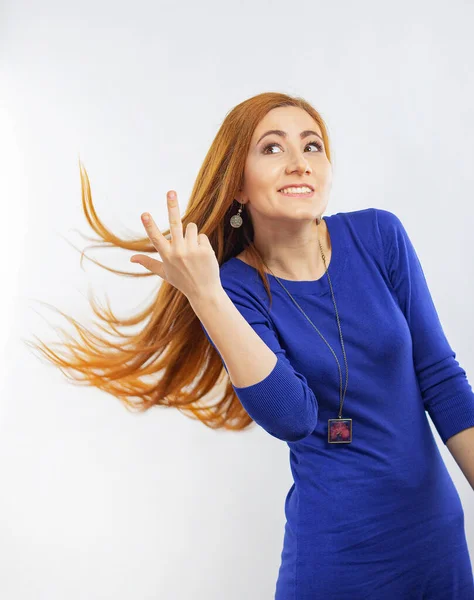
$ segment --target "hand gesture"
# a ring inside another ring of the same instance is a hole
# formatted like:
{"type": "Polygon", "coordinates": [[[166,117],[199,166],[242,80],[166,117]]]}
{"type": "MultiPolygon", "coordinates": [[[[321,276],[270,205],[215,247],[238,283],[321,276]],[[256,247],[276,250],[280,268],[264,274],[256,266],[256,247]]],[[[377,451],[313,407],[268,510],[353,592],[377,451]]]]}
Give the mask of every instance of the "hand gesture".
{"type": "Polygon", "coordinates": [[[170,228],[170,241],[164,237],[149,214],[143,212],[142,219],[147,235],[162,258],[162,262],[145,255],[138,254],[131,257],[129,261],[139,263],[178,289],[189,299],[201,296],[222,289],[218,261],[207,235],[202,233],[198,235],[198,229],[195,223],[188,223],[185,236],[183,236],[183,228],[176,193],[170,190],[167,195],[167,200],[170,228]]]}

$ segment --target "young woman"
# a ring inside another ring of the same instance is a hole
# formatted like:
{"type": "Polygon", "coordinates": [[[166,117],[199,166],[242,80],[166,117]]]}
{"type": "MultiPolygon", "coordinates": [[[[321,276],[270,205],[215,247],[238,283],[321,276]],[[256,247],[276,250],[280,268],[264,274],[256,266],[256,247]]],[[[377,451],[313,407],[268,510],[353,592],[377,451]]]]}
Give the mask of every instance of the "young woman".
{"type": "Polygon", "coordinates": [[[137,252],[159,252],[161,261],[141,253],[131,257],[147,270],[139,275],[157,275],[162,281],[155,301],[134,317],[121,322],[108,310],[93,309],[117,340],[115,344],[73,322],[82,335],[70,353],[61,356],[42,345],[44,354],[73,378],[79,377],[117,397],[128,406],[143,411],[155,405],[172,406],[212,428],[243,429],[254,421],[273,436],[288,443],[293,482],[285,501],[286,522],[275,600],[313,600],[317,598],[419,600],[474,600],[474,585],[460,498],[440,454],[426,416],[427,411],[473,487],[474,393],[443,331],[417,254],[400,219],[390,211],[371,207],[321,218],[328,204],[333,176],[328,131],[319,113],[304,100],[277,93],[264,93],[240,103],[226,116],[198,174],[184,217],[180,215],[176,194],[168,192],[169,229],[161,233],[151,216],[142,215],[146,238],[131,241],[119,239],[103,226],[93,209],[87,174],[81,169],[84,210],[91,226],[108,243],[137,252]],[[229,383],[217,405],[215,392],[224,368],[229,383]],[[125,330],[128,325],[142,325],[137,334],[125,330]],[[142,377],[157,374],[153,382],[142,377]]]}

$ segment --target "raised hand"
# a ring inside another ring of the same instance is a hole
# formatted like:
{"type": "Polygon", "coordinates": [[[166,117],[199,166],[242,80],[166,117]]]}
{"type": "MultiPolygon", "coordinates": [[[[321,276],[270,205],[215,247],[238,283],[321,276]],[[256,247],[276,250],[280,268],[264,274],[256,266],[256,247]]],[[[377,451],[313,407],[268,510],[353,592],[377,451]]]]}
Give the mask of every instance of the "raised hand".
{"type": "Polygon", "coordinates": [[[142,264],[146,268],[168,282],[182,292],[189,300],[222,289],[217,258],[207,235],[198,233],[198,229],[195,223],[188,223],[184,237],[183,230],[177,197],[175,191],[168,191],[167,200],[170,228],[171,240],[166,239],[159,230],[151,216],[147,213],[142,213],[142,220],[147,234],[153,245],[160,254],[162,261],[157,260],[145,255],[138,254],[131,257],[130,261],[142,264]]]}

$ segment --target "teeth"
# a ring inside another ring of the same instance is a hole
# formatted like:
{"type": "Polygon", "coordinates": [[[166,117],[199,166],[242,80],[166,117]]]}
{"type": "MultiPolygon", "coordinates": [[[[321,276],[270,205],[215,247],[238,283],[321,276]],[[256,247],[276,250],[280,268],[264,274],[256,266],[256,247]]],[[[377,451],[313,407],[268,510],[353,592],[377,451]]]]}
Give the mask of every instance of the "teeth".
{"type": "Polygon", "coordinates": [[[297,193],[305,193],[312,192],[311,188],[305,187],[289,187],[291,188],[286,188],[280,191],[283,193],[287,192],[292,194],[297,193]]]}

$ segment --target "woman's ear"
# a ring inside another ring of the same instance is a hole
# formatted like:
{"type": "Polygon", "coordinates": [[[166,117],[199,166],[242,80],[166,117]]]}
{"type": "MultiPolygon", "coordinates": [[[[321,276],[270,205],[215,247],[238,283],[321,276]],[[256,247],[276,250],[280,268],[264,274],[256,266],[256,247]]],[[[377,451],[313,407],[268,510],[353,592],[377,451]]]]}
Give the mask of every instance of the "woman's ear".
{"type": "Polygon", "coordinates": [[[235,200],[243,204],[246,204],[248,200],[248,199],[244,194],[242,190],[242,188],[240,188],[235,194],[234,196],[235,200]]]}

